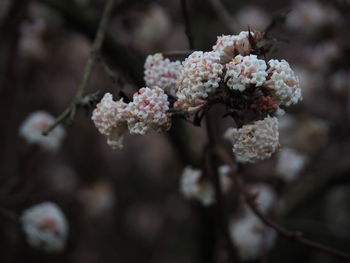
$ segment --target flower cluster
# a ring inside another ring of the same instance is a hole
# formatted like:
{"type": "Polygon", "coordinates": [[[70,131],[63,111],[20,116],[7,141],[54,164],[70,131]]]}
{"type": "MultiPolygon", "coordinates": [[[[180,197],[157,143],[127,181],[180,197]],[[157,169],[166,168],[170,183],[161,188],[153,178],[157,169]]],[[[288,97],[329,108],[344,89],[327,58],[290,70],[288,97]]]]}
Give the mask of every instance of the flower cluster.
{"type": "Polygon", "coordinates": [[[278,60],[272,59],[268,62],[257,56],[263,52],[257,43],[262,39],[263,33],[243,31],[237,35],[226,35],[220,36],[210,52],[195,51],[191,54],[181,63],[177,61],[172,62],[160,53],[148,56],[145,62],[145,80],[147,85],[153,88],[143,88],[133,95],[133,101],[127,104],[122,101],[114,102],[108,94],[97,107],[92,117],[99,131],[106,136],[109,144],[115,148],[121,148],[123,136],[127,129],[132,134],[139,134],[144,135],[148,130],[165,131],[169,129],[172,112],[179,112],[186,118],[193,116],[194,122],[201,118],[211,105],[220,103],[225,105],[227,111],[225,116],[232,116],[237,127],[228,129],[226,136],[233,142],[233,151],[238,161],[251,163],[270,157],[279,147],[278,119],[272,116],[278,116],[285,111],[279,107],[289,106],[297,103],[302,99],[299,81],[288,63],[284,60],[278,60]],[[175,100],[168,101],[168,97],[165,92],[171,95],[176,94],[175,100]]]}
{"type": "Polygon", "coordinates": [[[92,119],[100,133],[107,137],[107,143],[113,148],[122,148],[124,135],[127,130],[132,134],[139,134],[143,135],[151,129],[158,131],[164,131],[169,129],[171,124],[169,114],[167,113],[169,106],[168,97],[161,88],[155,86],[151,88],[146,87],[141,89],[133,95],[133,101],[129,103],[125,103],[122,98],[118,101],[114,101],[113,97],[110,93],[106,93],[93,112],[92,119]]]}
{"type": "Polygon", "coordinates": [[[144,67],[145,69],[144,74],[144,78],[146,85],[150,87],[153,86],[157,86],[165,90],[169,95],[175,96],[177,90],[176,85],[177,80],[180,72],[181,62],[177,61],[171,62],[168,58],[164,59],[163,55],[161,53],[157,53],[153,55],[149,55],[146,59],[144,67]]]}
{"type": "Polygon", "coordinates": [[[238,55],[232,59],[226,66],[227,71],[226,72],[225,78],[228,87],[234,90],[244,91],[250,84],[254,84],[256,86],[261,86],[265,82],[267,74],[266,70],[267,66],[264,60],[258,59],[256,55],[245,56],[238,55]]]}
{"type": "MultiPolygon", "coordinates": [[[[204,177],[202,171],[198,169],[194,169],[190,167],[185,167],[185,168],[182,174],[180,185],[180,189],[183,195],[188,199],[192,199],[196,200],[200,202],[205,206],[212,205],[215,201],[215,193],[213,184],[207,179],[209,178],[204,177]]],[[[224,192],[226,192],[230,189],[231,181],[228,175],[230,171],[229,166],[221,166],[218,170],[221,186],[224,192]]]]}
{"type": "Polygon", "coordinates": [[[35,248],[41,249],[47,252],[58,252],[63,250],[65,246],[66,241],[68,234],[68,226],[65,217],[60,209],[56,204],[49,202],[45,202],[34,206],[24,211],[21,217],[21,222],[29,244],[30,245],[35,248]]]}
{"type": "Polygon", "coordinates": [[[45,136],[42,134],[49,126],[53,124],[54,120],[53,116],[48,113],[44,111],[37,111],[30,114],[27,118],[22,124],[19,130],[20,135],[29,143],[38,145],[44,149],[50,151],[54,151],[58,150],[60,146],[65,135],[65,131],[61,125],[59,125],[52,130],[49,135],[45,136]]]}
{"type": "Polygon", "coordinates": [[[245,125],[239,129],[235,128],[230,128],[225,132],[225,137],[231,141],[233,145],[233,151],[235,155],[238,162],[249,162],[251,163],[268,158],[277,150],[279,146],[279,142],[278,119],[275,117],[266,117],[265,119],[256,121],[254,123],[245,125]]]}
{"type": "Polygon", "coordinates": [[[219,85],[223,71],[223,66],[219,63],[220,57],[219,52],[209,52],[195,51],[183,62],[177,84],[178,90],[176,94],[178,99],[174,106],[178,108],[187,111],[192,111],[196,109],[204,103],[209,94],[213,92],[219,85]]]}

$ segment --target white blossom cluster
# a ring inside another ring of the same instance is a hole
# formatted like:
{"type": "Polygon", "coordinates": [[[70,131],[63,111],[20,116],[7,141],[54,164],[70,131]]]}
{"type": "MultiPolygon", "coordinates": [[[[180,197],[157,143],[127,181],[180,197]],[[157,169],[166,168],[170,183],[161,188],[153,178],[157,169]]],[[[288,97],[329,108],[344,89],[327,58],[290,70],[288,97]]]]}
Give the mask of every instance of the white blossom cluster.
{"type": "Polygon", "coordinates": [[[139,134],[143,135],[151,129],[158,131],[163,131],[169,129],[171,124],[168,112],[169,104],[167,96],[161,88],[155,86],[151,88],[146,87],[141,89],[133,95],[133,101],[129,103],[124,103],[122,99],[117,102],[113,100],[113,96],[109,93],[105,94],[101,101],[96,107],[92,115],[92,119],[100,133],[107,137],[107,143],[114,149],[123,147],[123,141],[124,135],[127,130],[132,134],[139,134]]]}
{"type": "Polygon", "coordinates": [[[34,206],[24,211],[21,217],[21,221],[23,229],[26,235],[29,245],[35,248],[43,250],[50,253],[55,252],[59,252],[63,250],[65,246],[68,233],[68,225],[64,215],[61,210],[56,204],[49,202],[45,202],[34,206]]]}
{"type": "Polygon", "coordinates": [[[209,52],[195,51],[183,62],[177,84],[178,90],[176,94],[178,99],[175,106],[183,110],[191,111],[196,109],[204,103],[209,94],[215,90],[219,85],[223,71],[223,65],[219,64],[220,57],[218,52],[209,52]]]}
{"type": "Polygon", "coordinates": [[[248,85],[253,84],[256,86],[261,86],[265,82],[267,74],[266,70],[267,68],[266,64],[264,60],[258,59],[256,55],[252,55],[246,56],[238,55],[232,59],[226,66],[227,72],[226,70],[225,81],[227,80],[227,86],[234,90],[244,91],[248,85]]]}
{"type": "Polygon", "coordinates": [[[276,237],[276,233],[273,229],[266,226],[262,223],[260,219],[251,212],[247,211],[245,215],[237,219],[230,222],[230,235],[232,240],[236,246],[238,251],[239,256],[243,261],[253,260],[257,259],[264,251],[271,249],[275,242],[276,237]]]}
{"type": "Polygon", "coordinates": [[[245,163],[247,162],[252,163],[268,158],[278,149],[279,145],[279,141],[278,120],[276,117],[271,117],[269,116],[264,119],[256,121],[251,124],[247,124],[240,128],[230,128],[226,131],[224,136],[232,142],[233,146],[233,151],[235,155],[237,161],[245,163]]]}
{"type": "MultiPolygon", "coordinates": [[[[188,199],[192,199],[196,200],[200,202],[205,206],[212,205],[215,201],[215,193],[213,184],[209,180],[203,176],[202,171],[198,169],[194,169],[190,167],[185,167],[184,171],[183,171],[180,183],[180,190],[184,197],[188,199]]],[[[226,166],[220,166],[218,170],[219,174],[220,181],[223,192],[227,192],[231,186],[231,181],[228,175],[230,171],[229,167],[225,165],[226,166]]]]}
{"type": "Polygon", "coordinates": [[[272,59],[268,63],[270,67],[268,71],[269,75],[266,85],[272,92],[272,96],[276,102],[280,105],[290,106],[290,105],[298,103],[302,99],[301,90],[299,86],[299,81],[287,61],[283,60],[280,61],[272,59]]]}
{"type": "Polygon", "coordinates": [[[43,135],[44,130],[50,126],[54,122],[54,118],[48,113],[44,111],[37,111],[30,114],[22,124],[19,130],[20,135],[29,143],[38,145],[44,149],[50,151],[54,151],[58,150],[60,146],[65,135],[65,131],[61,125],[59,125],[56,127],[46,136],[43,135]]]}
{"type": "Polygon", "coordinates": [[[181,61],[176,61],[172,62],[167,58],[164,59],[163,55],[160,53],[155,53],[157,54],[147,56],[144,67],[145,68],[144,75],[144,79],[146,83],[146,86],[157,86],[161,88],[166,92],[171,95],[175,96],[177,88],[176,89],[176,84],[180,71],[181,65],[181,61]]]}
{"type": "MultiPolygon", "coordinates": [[[[220,62],[222,63],[226,63],[228,62],[237,55],[244,55],[242,56],[249,55],[251,52],[251,45],[249,41],[249,32],[247,31],[243,31],[236,35],[223,35],[218,37],[216,43],[213,47],[213,51],[219,52],[220,56],[220,62]]],[[[251,32],[251,35],[254,36],[254,33],[251,32]]]]}

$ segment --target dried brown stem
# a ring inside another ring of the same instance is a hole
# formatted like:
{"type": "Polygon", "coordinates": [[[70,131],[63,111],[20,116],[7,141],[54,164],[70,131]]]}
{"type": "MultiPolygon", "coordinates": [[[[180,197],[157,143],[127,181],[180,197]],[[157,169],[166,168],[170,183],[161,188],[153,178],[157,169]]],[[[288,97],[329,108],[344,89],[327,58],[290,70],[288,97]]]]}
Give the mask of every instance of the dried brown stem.
{"type": "Polygon", "coordinates": [[[255,201],[255,197],[250,194],[246,189],[244,182],[240,175],[241,174],[236,173],[237,167],[232,159],[222,147],[217,147],[216,150],[217,156],[219,156],[224,162],[230,166],[234,174],[233,178],[238,187],[242,194],[247,204],[257,217],[266,225],[272,228],[281,236],[299,243],[300,244],[305,246],[336,257],[344,259],[350,262],[350,254],[341,251],[321,244],[311,240],[303,237],[303,233],[298,231],[290,231],[279,225],[270,219],[262,213],[256,205],[255,201]]]}
{"type": "Polygon", "coordinates": [[[106,4],[102,16],[92,47],[91,55],[88,60],[84,70],[84,72],[77,91],[72,101],[68,107],[57,117],[53,124],[46,129],[43,133],[43,135],[47,135],[58,125],[62,122],[67,119],[71,122],[73,121],[77,108],[82,105],[83,95],[90,81],[92,72],[95,66],[98,61],[98,55],[102,46],[105,36],[107,28],[107,24],[116,0],[109,0],[106,4]]]}

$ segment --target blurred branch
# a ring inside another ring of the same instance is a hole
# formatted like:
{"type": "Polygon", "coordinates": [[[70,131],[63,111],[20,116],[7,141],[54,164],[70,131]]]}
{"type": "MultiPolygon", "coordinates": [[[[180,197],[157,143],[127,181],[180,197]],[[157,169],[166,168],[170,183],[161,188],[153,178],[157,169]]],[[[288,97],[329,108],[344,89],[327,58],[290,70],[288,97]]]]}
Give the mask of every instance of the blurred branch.
{"type": "Polygon", "coordinates": [[[194,49],[194,42],[192,28],[189,11],[188,9],[187,0],[181,0],[181,5],[183,17],[185,25],[185,32],[188,39],[190,49],[194,49]]]}
{"type": "Polygon", "coordinates": [[[222,0],[209,0],[209,1],[213,8],[218,18],[225,27],[233,34],[237,33],[238,30],[236,25],[229,13],[228,13],[226,8],[223,5],[221,1],[222,0]]]}
{"type": "MultiPolygon", "coordinates": [[[[303,233],[298,231],[290,231],[284,228],[273,221],[267,217],[260,211],[255,202],[256,196],[251,194],[247,191],[243,180],[240,174],[235,172],[233,178],[236,184],[240,190],[247,204],[257,217],[266,225],[270,227],[276,231],[279,235],[285,238],[299,243],[300,244],[318,251],[338,257],[346,260],[350,262],[350,254],[346,253],[330,247],[321,244],[303,237],[303,233]]],[[[217,148],[216,151],[217,155],[227,164],[231,167],[232,171],[237,171],[237,166],[232,159],[225,150],[221,148],[217,148]]]]}
{"type": "Polygon", "coordinates": [[[69,122],[73,120],[77,109],[83,102],[84,104],[84,99],[89,101],[89,99],[83,97],[84,92],[90,81],[92,72],[98,60],[98,55],[102,46],[103,40],[104,40],[108,22],[114,5],[116,0],[109,0],[106,4],[94,41],[92,47],[91,56],[90,56],[86,65],[84,71],[80,84],[76,93],[70,105],[63,111],[61,115],[59,115],[52,125],[47,128],[42,134],[47,135],[51,131],[59,124],[63,121],[68,118],[69,122]]]}
{"type": "Polygon", "coordinates": [[[231,238],[229,231],[229,227],[228,220],[227,211],[224,200],[222,190],[220,179],[218,171],[218,165],[217,156],[214,151],[219,144],[217,133],[217,126],[215,122],[216,118],[213,114],[213,112],[208,111],[206,114],[206,126],[208,137],[209,157],[206,162],[207,166],[205,170],[213,181],[218,212],[217,214],[219,218],[220,226],[223,236],[225,240],[228,251],[233,262],[240,262],[238,255],[237,250],[231,238]]]}
{"type": "MultiPolygon", "coordinates": [[[[105,39],[101,48],[102,53],[108,54],[108,58],[119,67],[117,68],[133,80],[134,84],[140,87],[144,85],[143,74],[143,60],[137,53],[130,50],[130,48],[121,43],[116,36],[107,32],[105,34],[105,39]]],[[[94,39],[97,31],[100,17],[95,11],[83,9],[74,4],[74,1],[68,0],[37,0],[47,5],[57,11],[62,15],[68,26],[74,29],[92,39],[94,39]]]]}

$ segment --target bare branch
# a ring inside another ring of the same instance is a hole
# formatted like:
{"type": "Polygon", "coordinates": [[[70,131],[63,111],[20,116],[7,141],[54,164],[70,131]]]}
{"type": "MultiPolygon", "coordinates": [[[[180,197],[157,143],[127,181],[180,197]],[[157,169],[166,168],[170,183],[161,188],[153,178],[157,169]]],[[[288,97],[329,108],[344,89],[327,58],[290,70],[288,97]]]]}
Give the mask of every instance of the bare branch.
{"type": "Polygon", "coordinates": [[[193,34],[192,30],[190,17],[188,8],[186,0],[181,0],[181,4],[182,12],[185,24],[185,32],[188,39],[190,49],[194,49],[194,45],[193,34]]]}
{"type": "Polygon", "coordinates": [[[69,121],[72,122],[75,116],[76,111],[78,107],[82,104],[83,95],[85,90],[89,84],[92,72],[98,60],[98,55],[102,46],[103,41],[105,37],[107,26],[108,21],[114,5],[116,0],[109,0],[106,5],[96,34],[95,38],[93,42],[91,54],[85,67],[84,72],[77,91],[71,103],[57,118],[52,125],[47,128],[43,133],[43,135],[47,135],[59,124],[68,118],[69,121]]]}
{"type": "Polygon", "coordinates": [[[237,26],[233,20],[233,19],[227,11],[227,10],[223,5],[221,2],[221,0],[209,0],[209,1],[213,8],[218,18],[221,22],[230,32],[234,34],[238,32],[237,26]]]}
{"type": "MultiPolygon", "coordinates": [[[[298,231],[290,231],[284,228],[273,221],[264,215],[259,209],[256,205],[254,196],[251,195],[246,189],[244,182],[239,173],[232,172],[234,173],[233,178],[239,189],[243,195],[245,200],[247,204],[257,217],[266,225],[272,228],[281,236],[299,243],[300,244],[305,246],[336,257],[344,259],[350,262],[350,254],[346,253],[330,247],[321,244],[311,240],[303,237],[303,233],[298,231]]],[[[232,171],[237,171],[237,166],[232,159],[223,148],[218,147],[216,150],[217,155],[227,164],[231,167],[232,171]]]]}

